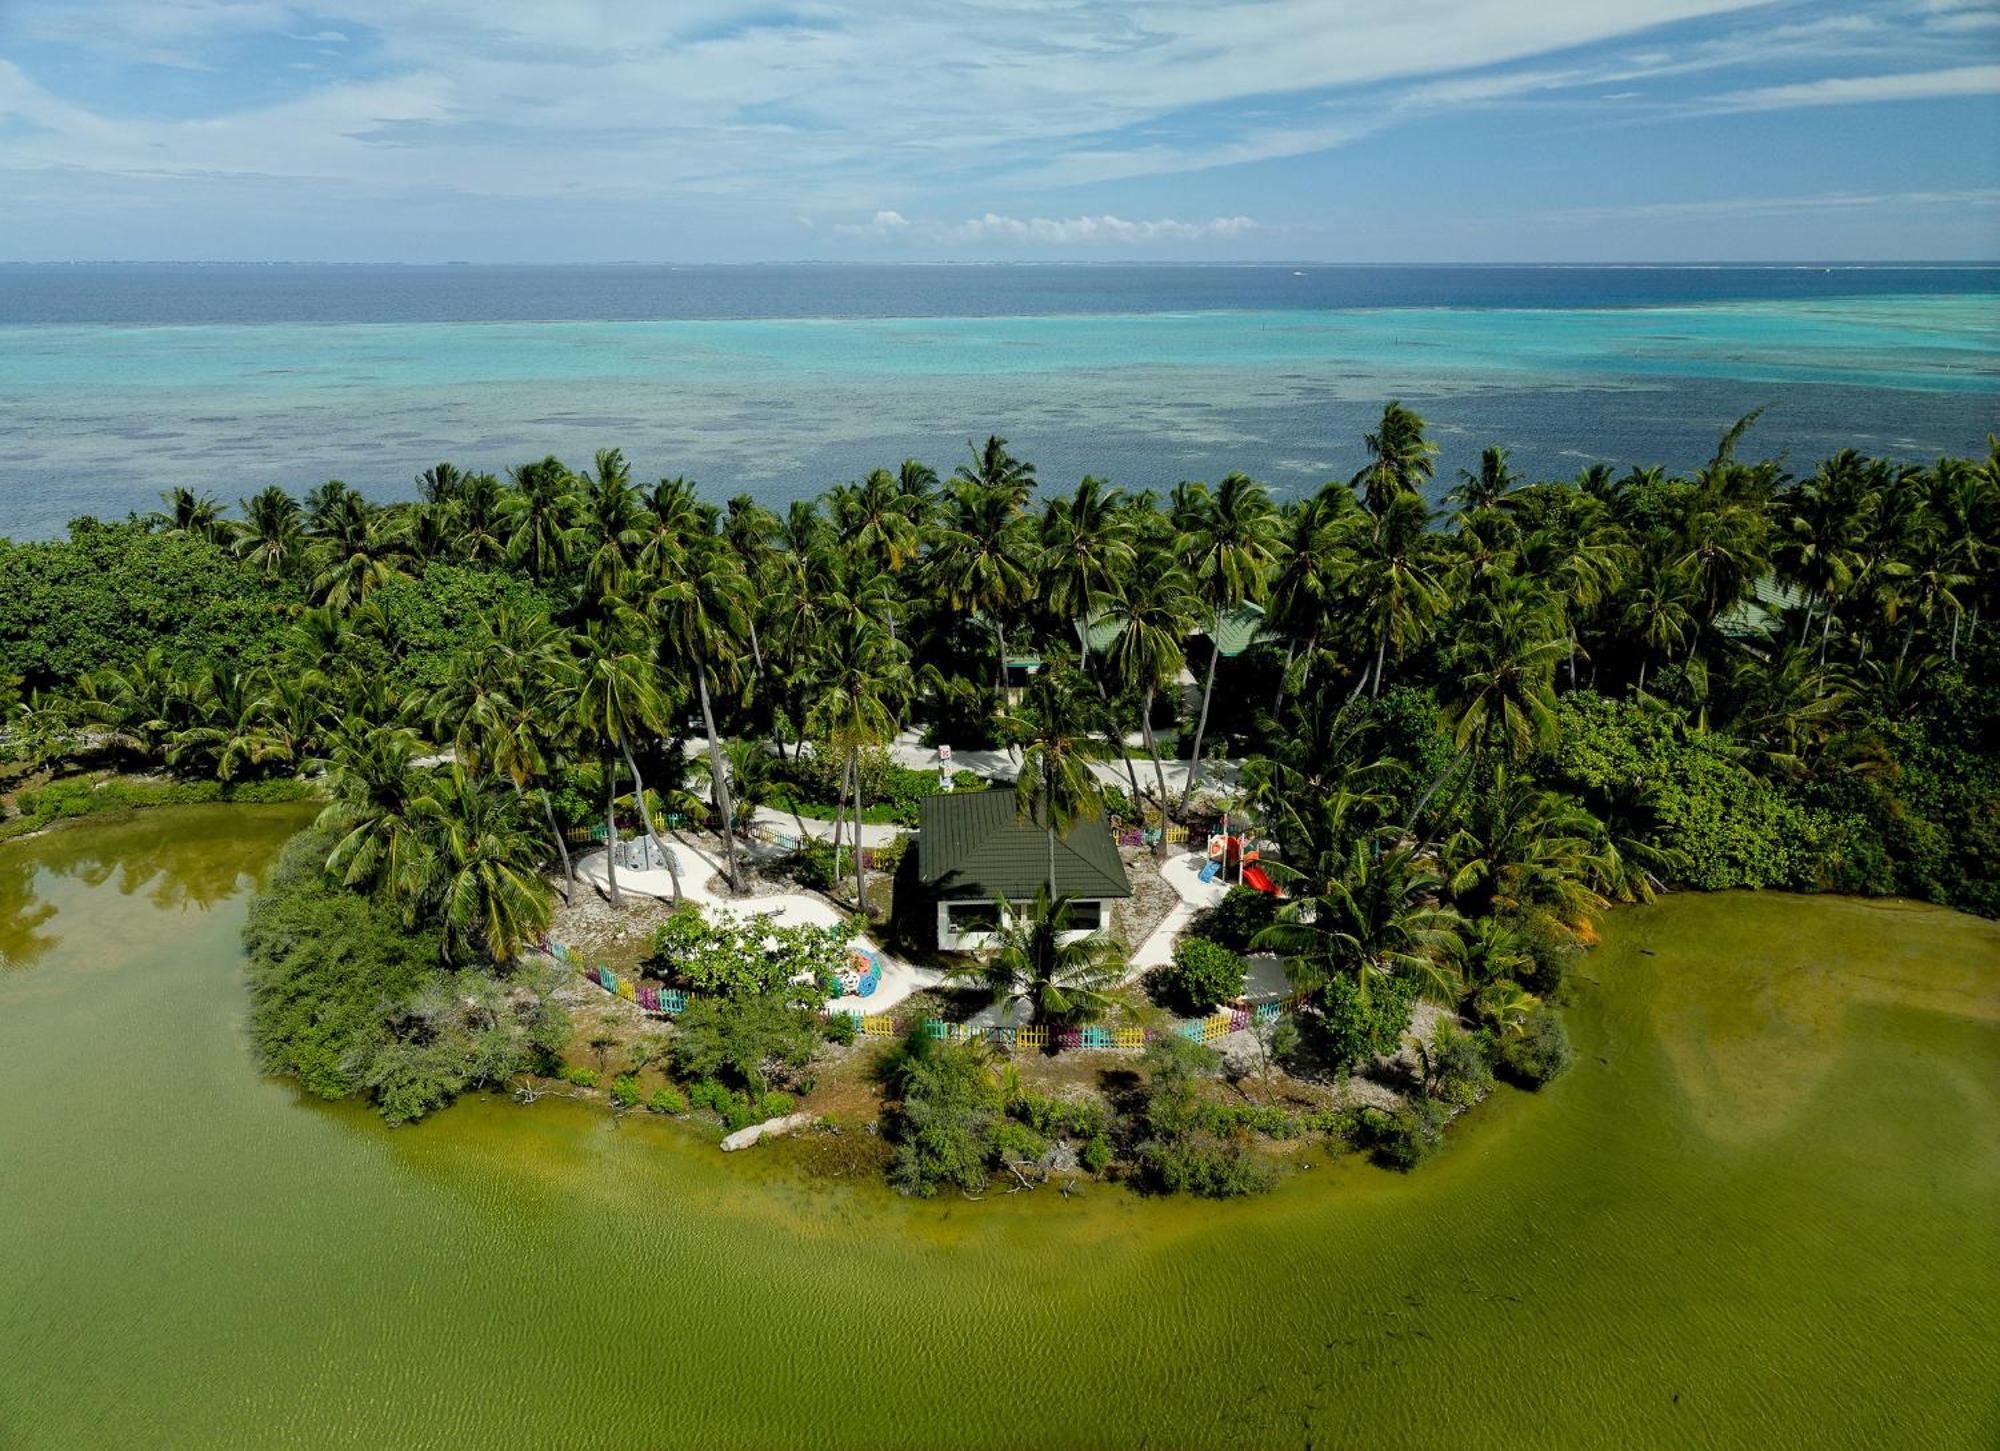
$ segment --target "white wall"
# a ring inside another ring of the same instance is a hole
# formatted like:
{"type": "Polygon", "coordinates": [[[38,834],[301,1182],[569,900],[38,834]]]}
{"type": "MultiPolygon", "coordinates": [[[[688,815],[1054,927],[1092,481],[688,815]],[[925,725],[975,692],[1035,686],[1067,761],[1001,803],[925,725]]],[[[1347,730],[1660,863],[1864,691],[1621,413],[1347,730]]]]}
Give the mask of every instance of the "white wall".
{"type": "MultiPolygon", "coordinates": [[[[942,951],[979,952],[996,946],[996,934],[990,931],[955,931],[951,921],[950,910],[954,903],[941,900],[936,906],[938,945],[942,951]]],[[[1094,899],[1074,899],[1074,907],[1097,906],[1100,923],[1109,923],[1109,902],[1094,899]]],[[[1060,940],[1066,943],[1079,940],[1092,934],[1091,929],[1062,933],[1060,940]]],[[[1009,903],[1009,916],[1028,911],[1030,903],[1009,903]]],[[[956,905],[974,905],[961,898],[956,905]]]]}

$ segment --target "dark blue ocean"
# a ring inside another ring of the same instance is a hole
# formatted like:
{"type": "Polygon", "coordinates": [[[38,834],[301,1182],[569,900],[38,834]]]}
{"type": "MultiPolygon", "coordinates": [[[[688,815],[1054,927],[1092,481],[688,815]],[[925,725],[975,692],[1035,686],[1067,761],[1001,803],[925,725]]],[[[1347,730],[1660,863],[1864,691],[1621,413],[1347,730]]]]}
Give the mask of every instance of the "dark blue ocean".
{"type": "Polygon", "coordinates": [[[776,504],[914,454],[949,472],[973,439],[1000,432],[1057,487],[1089,471],[1134,488],[1245,470],[1288,494],[1355,470],[1367,423],[1392,396],[1422,411],[1442,445],[1445,480],[1499,442],[1528,476],[1567,475],[1594,461],[1693,467],[1735,416],[1766,407],[1750,445],[1800,465],[1845,445],[1916,459],[1980,449],[2000,423],[2000,267],[1359,267],[1302,265],[569,267],[118,265],[0,267],[0,534],[46,536],[83,511],[122,516],[179,483],[233,498],[275,481],[299,490],[336,476],[385,499],[407,493],[414,473],[439,459],[497,470],[552,451],[581,466],[597,447],[622,446],[643,478],[684,472],[716,498],[746,490],[776,504]]]}

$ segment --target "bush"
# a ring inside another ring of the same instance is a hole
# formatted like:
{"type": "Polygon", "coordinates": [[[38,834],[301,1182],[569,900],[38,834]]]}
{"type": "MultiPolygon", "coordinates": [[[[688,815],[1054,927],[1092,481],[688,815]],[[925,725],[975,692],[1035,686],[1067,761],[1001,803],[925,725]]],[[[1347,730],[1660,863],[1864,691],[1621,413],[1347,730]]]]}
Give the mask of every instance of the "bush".
{"type": "Polygon", "coordinates": [[[894,1146],[890,1166],[891,1180],[905,1193],[929,1198],[945,1186],[975,1193],[983,1190],[1000,1151],[997,1134],[1002,1125],[1001,1094],[981,1051],[974,1046],[937,1043],[918,1031],[886,1054],[878,1072],[894,1101],[886,1123],[894,1146]]]}
{"type": "Polygon", "coordinates": [[[1207,1135],[1147,1144],[1142,1152],[1142,1160],[1153,1186],[1167,1193],[1189,1193],[1208,1198],[1238,1197],[1267,1191],[1276,1180],[1273,1168],[1239,1142],[1220,1140],[1207,1135]]]}
{"type": "Polygon", "coordinates": [[[640,1103],[640,1091],[637,1079],[633,1075],[625,1074],[613,1078],[610,1087],[610,1096],[613,1103],[621,1108],[632,1108],[640,1103]]]}
{"type": "Polygon", "coordinates": [[[1371,1149],[1375,1160],[1384,1166],[1408,1171],[1434,1155],[1443,1146],[1443,1129],[1449,1118],[1448,1110],[1433,1098],[1417,1097],[1391,1112],[1373,1108],[1363,1108],[1358,1115],[1357,1134],[1363,1146],[1371,1149]]]}
{"type": "Polygon", "coordinates": [[[774,1078],[797,1084],[799,1072],[808,1066],[823,1036],[818,1014],[772,993],[753,996],[693,999],[679,1018],[673,1053],[676,1072],[684,1078],[711,1080],[762,1095],[772,1087],[774,1078]]]}
{"type": "Polygon", "coordinates": [[[1256,935],[1275,920],[1278,907],[1277,899],[1251,888],[1239,886],[1231,888],[1217,905],[1194,914],[1188,930],[1190,934],[1236,952],[1248,951],[1256,935]]]}
{"type": "Polygon", "coordinates": [[[1104,1135],[1099,1134],[1087,1140],[1080,1154],[1080,1162],[1087,1171],[1095,1175],[1102,1175],[1108,1168],[1112,1159],[1111,1149],[1108,1141],[1104,1135]]]}
{"type": "Polygon", "coordinates": [[[597,1070],[584,1065],[565,1065],[561,1074],[562,1080],[578,1087],[596,1088],[601,1081],[597,1070]]]}
{"type": "Polygon", "coordinates": [[[687,1098],[677,1089],[671,1085],[663,1085],[654,1091],[646,1101],[646,1107],[650,1112],[663,1115],[677,1115],[687,1112],[689,1107],[687,1098]]]}
{"type": "Polygon", "coordinates": [[[1411,1021],[1417,991],[1414,982],[1397,976],[1373,982],[1366,1003],[1352,978],[1342,975],[1330,979],[1319,992],[1320,1015],[1301,1015],[1299,1022],[1310,1052],[1342,1070],[1397,1052],[1411,1021]]]}
{"type": "Polygon", "coordinates": [[[1231,950],[1203,937],[1184,937],[1174,944],[1171,965],[1160,970],[1159,981],[1171,1005],[1188,1014],[1204,1012],[1223,1002],[1234,1000],[1242,995],[1247,966],[1241,957],[1231,950]]]}
{"type": "Polygon", "coordinates": [[[1560,1014],[1546,1004],[1540,1004],[1530,1013],[1520,1035],[1503,1042],[1500,1053],[1500,1067],[1510,1080],[1528,1088],[1537,1088],[1566,1072],[1573,1062],[1573,1050],[1560,1014]]]}
{"type": "Polygon", "coordinates": [[[727,911],[717,911],[712,918],[692,906],[676,911],[656,930],[643,971],[696,994],[740,996],[798,993],[804,1001],[825,1002],[825,981],[846,965],[853,930],[843,924],[830,927],[778,924],[761,917],[740,918],[727,911]]]}
{"type": "Polygon", "coordinates": [[[821,1031],[829,1042],[842,1046],[848,1046],[855,1042],[859,1031],[858,1024],[850,1013],[840,1012],[821,1019],[821,1031]]]}
{"type": "Polygon", "coordinates": [[[756,1101],[755,1108],[756,1118],[760,1121],[783,1117],[793,1112],[795,1105],[792,1095],[781,1091],[772,1091],[764,1094],[756,1101]]]}
{"type": "Polygon", "coordinates": [[[1492,1086],[1493,1076],[1481,1036],[1469,1032],[1448,1019],[1440,1022],[1427,1051],[1429,1090],[1434,1097],[1460,1107],[1470,1107],[1486,1095],[1492,1086]]]}

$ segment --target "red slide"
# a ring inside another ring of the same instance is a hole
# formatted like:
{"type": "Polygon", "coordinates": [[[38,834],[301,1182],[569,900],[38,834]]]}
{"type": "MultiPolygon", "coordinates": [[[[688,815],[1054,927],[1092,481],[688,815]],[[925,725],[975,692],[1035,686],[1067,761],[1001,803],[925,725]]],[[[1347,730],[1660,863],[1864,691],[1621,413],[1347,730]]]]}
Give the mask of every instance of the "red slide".
{"type": "Polygon", "coordinates": [[[1278,891],[1275,883],[1261,867],[1252,865],[1245,868],[1242,875],[1243,883],[1262,893],[1277,895],[1278,891]]]}

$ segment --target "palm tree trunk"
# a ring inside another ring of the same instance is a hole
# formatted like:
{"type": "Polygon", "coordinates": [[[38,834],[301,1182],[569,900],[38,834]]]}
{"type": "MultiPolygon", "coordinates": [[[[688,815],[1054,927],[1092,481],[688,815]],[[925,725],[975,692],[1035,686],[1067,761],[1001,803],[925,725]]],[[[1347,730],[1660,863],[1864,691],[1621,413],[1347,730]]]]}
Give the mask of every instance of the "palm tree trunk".
{"type": "Polygon", "coordinates": [[[997,686],[1002,696],[1003,706],[1007,687],[1007,663],[1008,655],[1004,622],[1000,620],[996,612],[995,620],[998,648],[998,659],[997,686]]]}
{"type": "Polygon", "coordinates": [[[1952,613],[1952,630],[1950,640],[1950,660],[1955,664],[1960,624],[1963,612],[1955,607],[1952,613]]]}
{"type": "Polygon", "coordinates": [[[606,780],[607,876],[610,903],[614,910],[622,908],[622,900],[616,877],[616,861],[618,841],[615,817],[616,777],[617,766],[615,761],[607,757],[604,762],[604,772],[606,780]]]}
{"type": "Polygon", "coordinates": [[[1389,618],[1385,612],[1378,638],[1378,648],[1372,675],[1371,699],[1379,697],[1389,626],[1389,618]]]}
{"type": "Polygon", "coordinates": [[[1822,669],[1825,665],[1830,630],[1834,617],[1834,608],[1829,599],[1822,626],[1818,663],[1822,669]]]}
{"type": "Polygon", "coordinates": [[[538,791],[549,828],[557,846],[562,864],[565,886],[563,892],[565,906],[571,903],[571,887],[575,881],[574,867],[567,849],[566,839],[554,817],[548,790],[544,787],[538,791]]]}
{"type": "Polygon", "coordinates": [[[1047,886],[1050,904],[1056,901],[1056,833],[1051,800],[1051,790],[1047,769],[1046,754],[1043,761],[1042,786],[1042,807],[1046,837],[1048,860],[1047,886]]]}
{"type": "Polygon", "coordinates": [[[1913,639],[1916,623],[1916,616],[1913,612],[1897,657],[1899,671],[1905,663],[1908,650],[1913,639]]]}
{"type": "Polygon", "coordinates": [[[1272,713],[1275,716],[1282,706],[1286,692],[1286,680],[1296,655],[1296,641],[1288,638],[1284,664],[1281,669],[1279,681],[1273,698],[1272,713]]]}
{"type": "Polygon", "coordinates": [[[1453,759],[1429,784],[1410,813],[1409,823],[1412,829],[1416,820],[1438,789],[1460,768],[1471,752],[1472,746],[1469,741],[1453,759]]]}
{"type": "Polygon", "coordinates": [[[761,651],[761,647],[755,623],[754,610],[747,613],[748,636],[752,647],[755,672],[760,679],[764,673],[764,663],[761,651]]]}
{"type": "Polygon", "coordinates": [[[842,770],[836,786],[836,811],[832,839],[833,857],[829,888],[830,892],[836,893],[841,876],[841,851],[847,799],[847,768],[844,760],[842,770]]]}
{"type": "Polygon", "coordinates": [[[857,744],[852,753],[852,768],[855,833],[855,878],[857,910],[866,913],[865,885],[865,867],[862,842],[863,811],[862,782],[858,767],[859,748],[857,744]]]}
{"type": "Polygon", "coordinates": [[[1643,694],[1644,690],[1647,665],[1647,658],[1642,654],[1637,683],[1637,692],[1643,694]]]}
{"type": "Polygon", "coordinates": [[[1147,751],[1155,768],[1157,799],[1160,813],[1159,836],[1154,845],[1155,859],[1164,859],[1166,852],[1165,834],[1169,812],[1169,802],[1162,764],[1150,722],[1155,692],[1150,685],[1145,692],[1142,708],[1142,733],[1147,751]]]}
{"type": "Polygon", "coordinates": [[[1184,811],[1200,778],[1201,756],[1220,651],[1219,641],[1221,613],[1217,610],[1215,632],[1211,640],[1211,656],[1206,676],[1196,734],[1192,746],[1189,762],[1189,774],[1182,800],[1184,811]]]}
{"type": "Polygon", "coordinates": [[[705,665],[698,659],[696,663],[698,691],[707,736],[712,788],[712,799],[720,817],[722,836],[725,846],[731,894],[741,895],[743,888],[737,857],[734,833],[733,803],[723,763],[706,680],[705,665]]]}
{"type": "Polygon", "coordinates": [[[653,848],[660,853],[667,863],[673,886],[673,899],[677,907],[684,899],[677,857],[661,843],[651,821],[650,813],[646,805],[646,792],[642,777],[628,742],[620,741],[625,761],[633,776],[635,783],[635,800],[642,827],[653,848]]]}

